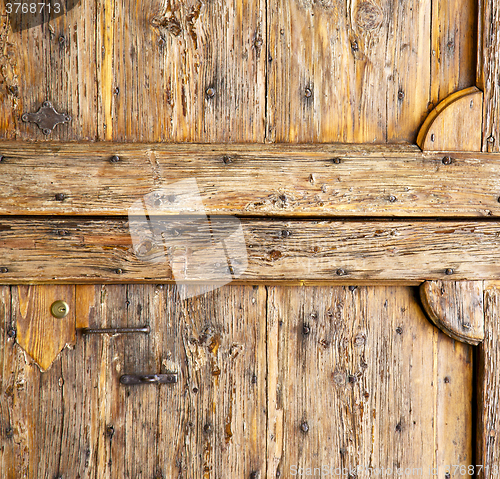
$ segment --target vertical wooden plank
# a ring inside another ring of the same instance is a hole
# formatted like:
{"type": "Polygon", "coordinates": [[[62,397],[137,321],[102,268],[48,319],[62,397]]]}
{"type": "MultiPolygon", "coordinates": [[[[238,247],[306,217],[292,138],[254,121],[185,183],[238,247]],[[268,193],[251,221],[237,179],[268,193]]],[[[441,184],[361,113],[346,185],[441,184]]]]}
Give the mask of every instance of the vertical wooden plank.
{"type": "MultiPolygon", "coordinates": [[[[298,467],[314,469],[325,465],[328,469],[366,467],[403,470],[422,468],[421,476],[432,475],[428,469],[438,467],[444,475],[444,465],[458,463],[469,465],[472,460],[471,400],[472,396],[472,364],[471,347],[454,341],[433,327],[425,318],[411,288],[381,287],[319,287],[293,288],[271,287],[269,291],[268,314],[268,364],[269,386],[268,477],[287,477],[297,471],[298,467]]],[[[358,471],[357,477],[373,477],[367,470],[358,471]]]]}
{"type": "Polygon", "coordinates": [[[148,141],[247,142],[264,141],[265,115],[265,1],[249,2],[226,1],[222,2],[180,1],[155,0],[146,9],[133,5],[127,0],[107,0],[101,6],[98,21],[100,25],[100,49],[104,47],[99,69],[101,103],[100,124],[101,137],[118,141],[148,141]]]}
{"type": "Polygon", "coordinates": [[[265,453],[266,441],[266,370],[265,287],[229,286],[180,301],[176,287],[167,286],[163,300],[168,310],[166,327],[159,329],[162,348],[162,362],[165,369],[180,368],[180,380],[175,393],[165,389],[160,391],[157,457],[162,477],[174,477],[183,474],[193,477],[250,477],[253,472],[256,477],[265,477],[266,461],[265,453]]]}
{"type": "MultiPolygon", "coordinates": [[[[462,89],[475,85],[477,21],[477,0],[432,0],[431,61],[431,98],[430,109],[451,94],[462,89]]],[[[453,138],[453,132],[448,131],[449,136],[453,138]]]]}
{"type": "MultiPolygon", "coordinates": [[[[0,286],[0,342],[1,346],[0,357],[0,370],[1,374],[0,391],[0,439],[1,443],[0,452],[0,474],[6,479],[13,479],[16,477],[15,470],[15,449],[14,434],[15,434],[12,422],[12,399],[14,395],[13,380],[14,376],[13,365],[13,346],[14,342],[11,318],[11,295],[9,286],[0,286]]],[[[23,455],[18,458],[22,459],[23,455]]]]}
{"type": "Polygon", "coordinates": [[[500,345],[500,331],[498,318],[500,313],[500,282],[485,282],[485,295],[484,299],[485,313],[485,338],[479,349],[478,381],[477,386],[478,392],[477,396],[478,412],[476,463],[485,466],[478,474],[478,478],[482,479],[497,477],[500,472],[498,461],[500,454],[500,444],[499,437],[500,419],[498,405],[500,401],[500,373],[498,368],[500,345]]]}
{"type": "Polygon", "coordinates": [[[296,0],[271,2],[268,9],[269,37],[269,87],[268,114],[269,124],[268,141],[315,142],[362,142],[413,141],[418,127],[425,116],[429,99],[430,67],[430,2],[343,2],[296,0]]]}
{"type": "MultiPolygon", "coordinates": [[[[95,64],[96,60],[95,11],[95,3],[80,2],[66,13],[34,27],[14,32],[9,22],[5,22],[0,37],[0,62],[3,83],[0,94],[0,104],[1,120],[0,137],[42,141],[49,140],[95,140],[97,136],[97,128],[96,119],[97,109],[95,64]],[[24,123],[21,119],[22,114],[37,111],[45,100],[50,100],[56,110],[69,114],[72,118],[72,122],[57,126],[50,135],[46,135],[33,123],[24,123]]],[[[55,15],[47,13],[47,18],[55,15]]]]}
{"type": "Polygon", "coordinates": [[[500,11],[497,0],[481,0],[479,3],[479,30],[477,58],[477,84],[484,92],[483,117],[483,130],[482,147],[483,151],[500,151],[500,139],[498,121],[500,114],[500,86],[498,80],[500,73],[500,11]]]}

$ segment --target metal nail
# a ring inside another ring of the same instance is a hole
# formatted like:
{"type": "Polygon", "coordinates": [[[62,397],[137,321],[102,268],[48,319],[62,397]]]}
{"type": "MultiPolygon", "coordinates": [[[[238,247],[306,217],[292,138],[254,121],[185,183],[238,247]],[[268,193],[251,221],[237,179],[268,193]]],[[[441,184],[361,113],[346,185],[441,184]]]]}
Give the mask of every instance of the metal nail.
{"type": "Polygon", "coordinates": [[[65,197],[66,198],[65,194],[61,193],[58,193],[55,195],[55,199],[58,201],[64,201],[65,197]]]}
{"type": "Polygon", "coordinates": [[[340,276],[345,275],[346,273],[346,271],[344,269],[340,268],[338,270],[337,268],[336,274],[340,276]]]}
{"type": "Polygon", "coordinates": [[[448,275],[452,275],[454,273],[453,269],[449,268],[448,267],[445,271],[445,274],[448,275]]]}
{"type": "Polygon", "coordinates": [[[304,421],[300,426],[301,430],[305,433],[307,433],[309,431],[309,427],[308,423],[304,421]]]}
{"type": "Polygon", "coordinates": [[[9,271],[10,270],[6,267],[1,267],[0,269],[0,273],[8,273],[9,271]]]}
{"type": "Polygon", "coordinates": [[[446,156],[442,159],[442,163],[445,165],[450,165],[453,161],[453,160],[450,156],[446,156]]]}
{"type": "Polygon", "coordinates": [[[110,158],[110,162],[112,163],[116,163],[120,161],[120,157],[118,155],[114,155],[110,158]]]}

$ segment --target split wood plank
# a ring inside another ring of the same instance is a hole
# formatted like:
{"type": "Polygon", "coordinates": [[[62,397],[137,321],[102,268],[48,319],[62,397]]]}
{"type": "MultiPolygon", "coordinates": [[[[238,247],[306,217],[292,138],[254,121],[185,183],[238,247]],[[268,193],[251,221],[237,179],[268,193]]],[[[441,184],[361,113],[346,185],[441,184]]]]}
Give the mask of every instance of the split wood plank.
{"type": "Polygon", "coordinates": [[[498,122],[500,115],[500,86],[498,80],[500,73],[500,11],[496,0],[479,0],[479,32],[477,46],[477,84],[484,92],[482,150],[500,152],[500,128],[498,122]]]}
{"type": "Polygon", "coordinates": [[[481,479],[492,479],[498,476],[499,472],[500,443],[498,439],[500,428],[500,420],[498,404],[500,403],[500,372],[498,367],[500,347],[500,331],[498,319],[500,312],[500,282],[485,282],[485,294],[484,298],[485,316],[485,339],[479,347],[479,361],[477,385],[478,391],[477,395],[478,411],[476,459],[476,463],[482,465],[483,469],[479,471],[477,477],[481,479]]]}
{"type": "Polygon", "coordinates": [[[56,358],[65,347],[74,345],[76,338],[74,286],[68,285],[50,285],[28,286],[21,285],[13,289],[12,295],[13,303],[12,315],[17,333],[16,339],[18,344],[35,362],[43,371],[47,370],[56,358]],[[55,318],[51,312],[51,305],[58,300],[66,301],[70,310],[65,318],[55,318]]]}
{"type": "Polygon", "coordinates": [[[139,200],[154,200],[149,215],[180,213],[232,214],[266,216],[366,216],[439,217],[446,216],[471,217],[500,216],[500,155],[484,153],[444,152],[421,153],[416,146],[402,145],[219,145],[97,144],[60,143],[38,144],[7,142],[0,145],[0,215],[49,215],[58,214],[101,215],[127,215],[130,208],[139,200]],[[195,182],[186,186],[182,181],[195,182]]]}
{"type": "Polygon", "coordinates": [[[429,318],[437,327],[454,339],[475,345],[484,340],[484,306],[483,302],[484,290],[482,281],[426,281],[420,287],[420,295],[423,307],[429,318]]]}
{"type": "MultiPolygon", "coordinates": [[[[429,468],[438,468],[444,477],[445,465],[456,463],[468,465],[472,463],[472,347],[453,340],[427,322],[412,288],[392,287],[292,287],[269,287],[268,316],[268,382],[269,388],[268,477],[292,477],[299,467],[310,469],[311,477],[315,467],[346,468],[347,473],[330,473],[336,476],[347,476],[354,469],[356,477],[372,477],[367,468],[393,470],[387,476],[433,476],[429,468]]],[[[459,473],[454,477],[469,477],[459,473]]]]}
{"type": "Polygon", "coordinates": [[[417,137],[417,144],[425,151],[435,150],[476,151],[481,151],[483,103],[483,93],[474,86],[454,93],[446,98],[428,115],[421,128],[417,137]]]}
{"type": "Polygon", "coordinates": [[[500,240],[500,225],[494,222],[456,222],[330,221],[242,220],[239,233],[234,240],[234,222],[211,223],[203,220],[187,222],[181,218],[169,221],[160,228],[167,237],[164,244],[160,235],[133,247],[127,220],[122,218],[98,220],[81,218],[59,219],[18,219],[1,219],[0,255],[2,259],[0,279],[1,284],[37,283],[102,283],[153,282],[223,282],[286,281],[290,282],[315,281],[349,283],[353,281],[405,281],[409,284],[417,284],[426,280],[479,280],[500,278],[500,266],[497,259],[500,240]],[[220,261],[213,254],[212,239],[226,248],[220,261]],[[212,236],[211,224],[216,224],[218,231],[212,236]],[[151,248],[148,254],[142,254],[142,248],[151,248]],[[175,230],[180,234],[166,234],[175,230]]]}
{"type": "MultiPolygon", "coordinates": [[[[118,477],[175,477],[182,475],[200,479],[223,471],[223,477],[250,477],[253,472],[266,476],[266,291],[264,287],[232,286],[181,301],[177,286],[151,285],[95,285],[95,303],[86,307],[92,311],[91,324],[102,327],[139,325],[149,321],[151,335],[90,335],[79,337],[74,350],[43,375],[36,368],[24,387],[32,391],[45,387],[43,394],[26,395],[21,402],[31,413],[24,416],[8,407],[17,440],[17,428],[24,426],[30,431],[22,455],[17,458],[16,466],[29,479],[62,476],[112,479],[118,477]],[[123,386],[118,381],[123,373],[153,373],[178,372],[178,383],[170,385],[123,386]],[[41,413],[50,407],[49,423],[41,413]]],[[[14,384],[24,379],[16,371],[7,379],[14,384]]],[[[16,401],[20,401],[20,392],[16,390],[16,401]]]]}

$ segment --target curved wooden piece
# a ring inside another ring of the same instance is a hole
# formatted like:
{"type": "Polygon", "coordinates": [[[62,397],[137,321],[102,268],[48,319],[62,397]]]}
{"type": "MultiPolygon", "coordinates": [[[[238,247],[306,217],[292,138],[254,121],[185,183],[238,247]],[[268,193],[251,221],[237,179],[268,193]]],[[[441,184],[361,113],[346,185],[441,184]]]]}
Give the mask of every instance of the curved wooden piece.
{"type": "Polygon", "coordinates": [[[42,371],[46,371],[64,348],[75,344],[76,335],[74,295],[75,285],[31,285],[29,286],[19,286],[12,289],[12,313],[16,330],[16,342],[34,361],[42,371]],[[51,304],[57,300],[63,300],[70,306],[68,315],[61,319],[56,318],[50,313],[51,304]]]}
{"type": "Polygon", "coordinates": [[[452,94],[439,103],[429,114],[421,127],[417,137],[417,144],[422,150],[433,151],[451,150],[456,151],[481,151],[482,133],[482,112],[483,92],[474,86],[452,94]]]}
{"type": "Polygon", "coordinates": [[[426,281],[420,287],[420,295],[423,307],[429,319],[440,329],[454,339],[470,344],[476,345],[484,340],[484,320],[483,281],[426,281]]]}

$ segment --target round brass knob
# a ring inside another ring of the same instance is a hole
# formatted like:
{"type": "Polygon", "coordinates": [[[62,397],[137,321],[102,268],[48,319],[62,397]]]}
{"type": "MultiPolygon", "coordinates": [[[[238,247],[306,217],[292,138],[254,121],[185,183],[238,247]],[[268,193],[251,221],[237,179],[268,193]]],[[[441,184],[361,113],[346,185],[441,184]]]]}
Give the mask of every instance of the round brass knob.
{"type": "Polygon", "coordinates": [[[67,303],[61,300],[59,300],[54,302],[51,306],[51,313],[54,317],[62,319],[62,318],[66,317],[69,312],[69,307],[67,303]]]}

